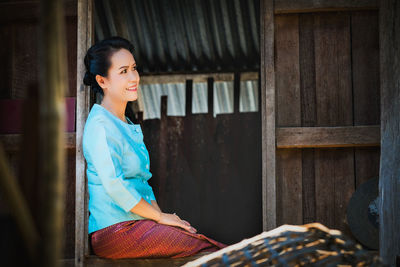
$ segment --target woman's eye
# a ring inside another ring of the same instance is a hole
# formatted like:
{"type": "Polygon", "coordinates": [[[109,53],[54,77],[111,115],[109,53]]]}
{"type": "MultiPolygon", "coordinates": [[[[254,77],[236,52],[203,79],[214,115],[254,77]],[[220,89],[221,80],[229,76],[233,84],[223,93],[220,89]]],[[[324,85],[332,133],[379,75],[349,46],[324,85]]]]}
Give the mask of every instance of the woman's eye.
{"type": "Polygon", "coordinates": [[[127,70],[125,68],[121,73],[121,74],[126,73],[127,73],[127,70]]]}
{"type": "Polygon", "coordinates": [[[137,70],[137,66],[135,65],[133,68],[133,70],[137,70]]]}

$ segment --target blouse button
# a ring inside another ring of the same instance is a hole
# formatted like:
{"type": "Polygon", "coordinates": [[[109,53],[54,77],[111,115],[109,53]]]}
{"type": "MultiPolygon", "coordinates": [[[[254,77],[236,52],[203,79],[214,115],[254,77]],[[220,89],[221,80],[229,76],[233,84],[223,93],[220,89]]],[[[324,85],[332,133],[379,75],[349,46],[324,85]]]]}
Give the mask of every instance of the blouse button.
{"type": "Polygon", "coordinates": [[[149,165],[147,164],[146,163],[146,168],[149,169],[149,165]]]}
{"type": "Polygon", "coordinates": [[[135,128],[135,130],[138,134],[139,133],[139,129],[137,128],[135,128]]]}

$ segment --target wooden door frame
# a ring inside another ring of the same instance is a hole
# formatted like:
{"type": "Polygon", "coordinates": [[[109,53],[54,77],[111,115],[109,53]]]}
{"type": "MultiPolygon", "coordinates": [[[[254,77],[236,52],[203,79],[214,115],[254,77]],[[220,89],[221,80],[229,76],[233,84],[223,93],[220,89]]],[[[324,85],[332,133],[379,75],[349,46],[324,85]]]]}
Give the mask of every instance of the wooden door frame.
{"type": "Polygon", "coordinates": [[[399,132],[400,122],[398,112],[400,105],[399,101],[400,93],[400,78],[398,74],[400,71],[400,56],[398,53],[398,47],[400,44],[400,38],[395,33],[400,31],[399,21],[400,15],[400,9],[399,2],[388,0],[382,0],[380,11],[380,66],[381,108],[381,151],[380,166],[379,195],[380,255],[383,260],[383,263],[389,266],[399,266],[400,262],[400,235],[398,230],[400,227],[400,213],[399,206],[400,198],[399,194],[400,188],[400,171],[398,170],[400,166],[400,160],[398,156],[392,156],[399,154],[400,150],[399,146],[400,144],[399,132]]]}
{"type": "MultiPolygon", "coordinates": [[[[379,11],[380,23],[379,31],[380,37],[380,62],[381,108],[382,120],[381,125],[371,126],[365,129],[357,127],[344,127],[348,137],[360,130],[374,133],[355,145],[368,145],[375,144],[378,140],[381,146],[380,188],[379,199],[381,204],[379,208],[380,218],[380,244],[380,253],[384,262],[394,266],[400,259],[400,250],[396,231],[400,226],[400,213],[396,205],[399,198],[394,188],[398,188],[399,182],[390,176],[397,173],[393,170],[385,170],[385,167],[396,167],[399,163],[393,160],[389,164],[383,165],[385,160],[390,161],[392,157],[385,158],[385,156],[397,151],[393,143],[385,148],[385,142],[394,142],[394,133],[400,124],[398,119],[389,121],[388,117],[393,116],[397,107],[389,104],[382,100],[385,96],[389,99],[398,96],[398,89],[388,88],[397,84],[394,80],[396,70],[391,66],[384,66],[385,62],[396,56],[393,49],[387,42],[393,39],[394,28],[389,33],[387,25],[395,26],[394,20],[400,15],[394,10],[394,3],[387,0],[381,2],[377,0],[327,0],[323,1],[309,0],[261,0],[261,10],[260,14],[261,30],[261,67],[260,71],[261,75],[262,148],[262,183],[263,187],[262,194],[263,230],[267,231],[276,227],[276,162],[275,156],[277,144],[279,144],[282,130],[277,128],[275,124],[275,90],[274,55],[274,14],[299,13],[334,11],[365,10],[375,9],[379,11]],[[392,131],[391,135],[385,131],[392,131]],[[382,190],[386,192],[384,196],[382,190]]],[[[334,140],[337,146],[353,144],[351,140],[334,140]]],[[[298,147],[307,147],[311,139],[306,137],[298,147]]],[[[305,133],[316,130],[326,131],[328,127],[324,129],[307,129],[302,127],[305,133]]],[[[291,140],[289,146],[297,146],[291,140]]],[[[310,144],[310,148],[322,144],[310,144]]],[[[285,146],[288,147],[285,139],[285,146]]]]}
{"type": "Polygon", "coordinates": [[[261,49],[260,53],[261,59],[260,73],[261,89],[261,108],[262,130],[262,209],[263,231],[267,231],[276,228],[276,141],[275,118],[275,76],[274,53],[274,0],[261,0],[260,19],[260,35],[261,49]]]}
{"type": "Polygon", "coordinates": [[[84,127],[90,108],[90,91],[88,87],[83,84],[83,78],[86,70],[83,59],[89,47],[92,45],[94,37],[93,12],[93,0],[77,0],[77,81],[76,104],[76,182],[75,225],[75,266],[84,266],[85,258],[89,255],[88,232],[88,201],[86,193],[87,184],[86,179],[86,167],[82,149],[82,140],[84,127]]]}
{"type": "MultiPolygon", "coordinates": [[[[287,148],[294,147],[315,147],[334,146],[338,147],[353,144],[355,135],[356,137],[359,131],[372,132],[373,136],[353,145],[367,146],[372,143],[376,143],[379,136],[378,126],[372,126],[367,129],[361,129],[358,127],[347,127],[342,131],[346,131],[348,138],[341,140],[333,140],[328,144],[322,144],[310,143],[311,139],[306,136],[315,129],[311,128],[301,127],[281,129],[276,126],[276,98],[275,78],[274,45],[275,41],[274,34],[275,29],[274,18],[276,14],[304,13],[315,12],[361,10],[378,9],[378,0],[327,0],[323,1],[309,0],[261,0],[260,5],[260,25],[261,69],[260,67],[261,91],[262,145],[262,199],[263,231],[268,231],[277,227],[276,202],[276,149],[278,145],[283,143],[283,147],[287,148]],[[287,138],[287,133],[292,134],[300,130],[305,133],[299,138],[303,141],[297,143],[287,138]]],[[[331,131],[330,127],[316,129],[322,132],[331,131]]]]}

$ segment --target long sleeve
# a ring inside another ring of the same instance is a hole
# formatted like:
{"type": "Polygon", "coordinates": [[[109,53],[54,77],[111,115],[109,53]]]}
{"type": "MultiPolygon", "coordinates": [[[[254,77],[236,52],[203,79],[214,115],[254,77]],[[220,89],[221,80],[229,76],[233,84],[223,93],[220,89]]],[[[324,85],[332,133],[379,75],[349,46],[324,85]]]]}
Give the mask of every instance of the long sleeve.
{"type": "Polygon", "coordinates": [[[100,180],[106,192],[116,204],[126,212],[130,211],[141,199],[141,195],[135,190],[129,190],[124,186],[123,181],[124,176],[122,170],[121,162],[123,153],[121,144],[118,140],[118,135],[107,134],[104,126],[98,123],[90,129],[88,131],[84,137],[84,150],[88,165],[91,164],[100,180]]]}

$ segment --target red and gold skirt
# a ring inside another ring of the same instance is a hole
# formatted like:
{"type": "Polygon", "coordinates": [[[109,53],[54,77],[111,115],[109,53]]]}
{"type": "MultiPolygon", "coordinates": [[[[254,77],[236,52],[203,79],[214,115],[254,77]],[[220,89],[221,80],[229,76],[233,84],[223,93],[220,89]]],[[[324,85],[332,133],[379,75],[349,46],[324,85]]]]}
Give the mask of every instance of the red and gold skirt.
{"type": "Polygon", "coordinates": [[[202,234],[195,233],[191,233],[181,228],[167,225],[159,224],[151,220],[132,220],[118,223],[97,231],[91,234],[91,242],[94,253],[99,257],[115,259],[128,258],[175,258],[191,256],[199,252],[213,252],[225,247],[226,245],[209,238],[202,234]]]}

